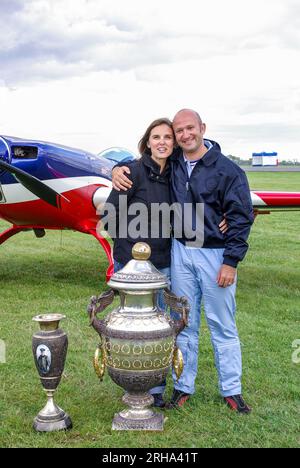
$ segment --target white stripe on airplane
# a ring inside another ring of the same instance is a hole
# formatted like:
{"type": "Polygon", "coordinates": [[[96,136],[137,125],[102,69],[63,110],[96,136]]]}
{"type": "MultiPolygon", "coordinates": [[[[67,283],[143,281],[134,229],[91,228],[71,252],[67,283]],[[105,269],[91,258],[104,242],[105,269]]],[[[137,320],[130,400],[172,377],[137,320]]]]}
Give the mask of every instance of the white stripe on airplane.
{"type": "MultiPolygon", "coordinates": [[[[88,176],[82,177],[76,177],[45,180],[41,182],[53,189],[57,192],[61,194],[73,190],[92,185],[104,185],[110,189],[111,189],[112,185],[111,181],[102,177],[88,176]]],[[[38,200],[39,198],[27,189],[20,183],[10,184],[1,185],[3,193],[5,198],[6,204],[20,203],[38,200]]]]}
{"type": "Polygon", "coordinates": [[[267,205],[258,195],[253,192],[251,192],[251,196],[252,204],[255,206],[267,206],[267,205]]]}
{"type": "MultiPolygon", "coordinates": [[[[92,185],[105,185],[102,190],[101,194],[96,192],[93,200],[96,207],[107,198],[112,187],[112,184],[110,180],[101,177],[91,176],[85,176],[83,177],[58,178],[42,181],[42,182],[59,193],[62,194],[69,191],[92,185]]],[[[39,198],[19,183],[15,184],[6,184],[1,186],[7,204],[20,203],[38,200],[39,198]]],[[[256,206],[268,206],[256,193],[252,192],[251,193],[252,204],[256,206]]]]}

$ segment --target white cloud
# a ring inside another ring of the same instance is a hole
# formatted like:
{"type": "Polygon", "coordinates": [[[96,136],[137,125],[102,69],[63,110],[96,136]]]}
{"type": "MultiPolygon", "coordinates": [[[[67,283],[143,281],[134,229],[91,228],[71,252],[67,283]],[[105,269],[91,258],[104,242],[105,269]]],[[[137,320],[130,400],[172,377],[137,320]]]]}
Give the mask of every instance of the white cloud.
{"type": "Polygon", "coordinates": [[[0,77],[1,133],[33,138],[52,140],[97,152],[108,146],[127,146],[133,150],[149,121],[161,115],[172,117],[178,108],[189,107],[197,109],[208,124],[208,136],[220,141],[224,151],[248,157],[252,151],[263,150],[262,146],[273,146],[300,158],[300,142],[295,125],[300,119],[300,73],[298,65],[300,43],[299,4],[293,0],[212,1],[189,0],[183,4],[178,0],[153,0],[147,3],[134,0],[48,0],[0,0],[0,77]]]}

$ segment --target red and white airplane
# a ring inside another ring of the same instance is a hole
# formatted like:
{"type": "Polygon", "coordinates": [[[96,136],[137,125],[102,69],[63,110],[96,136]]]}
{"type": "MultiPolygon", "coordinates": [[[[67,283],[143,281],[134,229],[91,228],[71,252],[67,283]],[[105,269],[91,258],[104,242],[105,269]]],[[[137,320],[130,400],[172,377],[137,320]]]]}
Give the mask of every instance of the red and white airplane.
{"type": "MultiPolygon", "coordinates": [[[[111,189],[111,170],[116,163],[129,161],[137,158],[134,154],[127,150],[120,148],[110,148],[97,155],[80,150],[46,142],[27,140],[12,137],[0,136],[0,217],[13,225],[0,234],[0,245],[17,233],[32,229],[38,238],[45,234],[45,229],[74,230],[92,235],[100,242],[107,256],[109,264],[105,279],[109,279],[113,271],[113,262],[110,244],[96,229],[99,218],[97,214],[97,207],[105,201],[111,189]]],[[[269,212],[274,209],[300,209],[300,192],[279,192],[251,191],[252,199],[254,209],[259,213],[269,212]]]]}

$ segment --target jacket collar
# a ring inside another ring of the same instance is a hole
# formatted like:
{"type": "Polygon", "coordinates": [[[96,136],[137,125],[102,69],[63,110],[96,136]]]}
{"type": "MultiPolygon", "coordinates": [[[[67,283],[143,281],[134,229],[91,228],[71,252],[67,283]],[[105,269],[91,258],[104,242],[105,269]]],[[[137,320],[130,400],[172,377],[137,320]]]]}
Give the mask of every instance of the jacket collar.
{"type": "Polygon", "coordinates": [[[151,169],[152,172],[163,177],[167,176],[169,174],[170,170],[168,159],[166,165],[162,173],[160,173],[160,167],[151,157],[151,156],[146,153],[145,152],[142,156],[142,161],[145,166],[151,169]]]}
{"type": "Polygon", "coordinates": [[[208,150],[205,154],[200,160],[204,166],[208,167],[215,163],[219,156],[220,152],[214,148],[214,145],[212,148],[208,150]]]}

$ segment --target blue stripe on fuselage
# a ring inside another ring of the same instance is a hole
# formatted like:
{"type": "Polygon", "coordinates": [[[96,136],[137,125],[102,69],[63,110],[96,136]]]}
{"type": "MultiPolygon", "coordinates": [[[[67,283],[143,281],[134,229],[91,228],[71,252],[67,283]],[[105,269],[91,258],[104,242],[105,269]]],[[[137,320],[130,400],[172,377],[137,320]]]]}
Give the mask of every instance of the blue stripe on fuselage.
{"type": "MultiPolygon", "coordinates": [[[[3,137],[12,151],[12,146],[34,146],[38,148],[38,155],[37,159],[17,159],[13,157],[10,162],[14,166],[23,170],[33,176],[41,180],[46,180],[58,178],[89,176],[101,176],[110,180],[111,178],[111,170],[115,163],[104,158],[84,151],[56,144],[32,140],[26,140],[7,136],[3,137]]],[[[5,172],[0,175],[0,181],[3,185],[16,183],[16,179],[10,174],[5,172]]]]}

